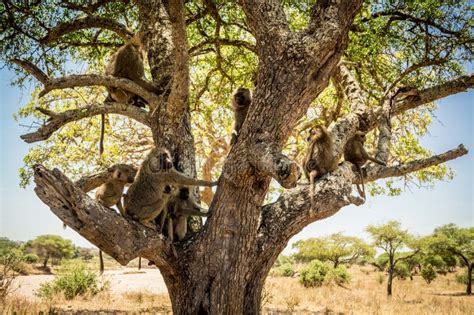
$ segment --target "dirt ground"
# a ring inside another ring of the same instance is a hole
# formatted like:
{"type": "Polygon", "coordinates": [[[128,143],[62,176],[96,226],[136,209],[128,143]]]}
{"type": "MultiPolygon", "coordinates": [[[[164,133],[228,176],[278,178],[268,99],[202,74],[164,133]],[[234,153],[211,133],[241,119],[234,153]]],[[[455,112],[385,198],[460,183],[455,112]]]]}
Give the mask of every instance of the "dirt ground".
{"type": "MultiPolygon", "coordinates": [[[[133,292],[141,292],[145,291],[154,294],[167,294],[167,289],[159,269],[143,269],[139,271],[135,268],[122,268],[114,270],[106,270],[102,277],[103,281],[108,281],[110,285],[110,290],[112,294],[117,295],[133,292]]],[[[31,299],[36,299],[35,292],[43,282],[51,281],[54,277],[53,275],[29,275],[27,276],[19,276],[15,281],[15,285],[19,288],[13,293],[16,295],[31,299]]]]}

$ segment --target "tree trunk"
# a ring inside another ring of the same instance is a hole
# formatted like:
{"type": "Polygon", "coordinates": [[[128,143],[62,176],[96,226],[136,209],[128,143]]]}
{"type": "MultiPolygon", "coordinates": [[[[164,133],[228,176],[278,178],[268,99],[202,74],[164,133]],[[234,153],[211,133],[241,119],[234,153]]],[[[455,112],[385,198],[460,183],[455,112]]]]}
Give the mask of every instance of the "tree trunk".
{"type": "Polygon", "coordinates": [[[104,266],[103,255],[102,250],[99,250],[99,261],[100,268],[99,271],[101,276],[104,272],[104,266]]]}
{"type": "Polygon", "coordinates": [[[138,270],[141,270],[142,258],[140,257],[138,257],[138,270]]]}
{"type": "Polygon", "coordinates": [[[262,293],[265,281],[269,268],[263,268],[258,276],[254,278],[246,279],[249,271],[249,266],[239,265],[232,271],[232,281],[220,274],[210,276],[206,270],[190,269],[186,270],[188,276],[183,274],[179,277],[169,277],[169,275],[163,275],[168,288],[174,314],[261,314],[261,305],[262,293]]]}
{"type": "Polygon", "coordinates": [[[43,262],[43,269],[46,269],[49,258],[49,254],[48,256],[47,254],[43,262]]]}
{"type": "Polygon", "coordinates": [[[472,264],[468,265],[467,279],[467,283],[466,294],[471,295],[472,293],[472,272],[474,268],[474,263],[470,263],[472,264]]]}
{"type": "Polygon", "coordinates": [[[388,270],[388,275],[387,290],[387,294],[388,296],[392,296],[392,286],[393,280],[394,266],[390,266],[388,270]]]}

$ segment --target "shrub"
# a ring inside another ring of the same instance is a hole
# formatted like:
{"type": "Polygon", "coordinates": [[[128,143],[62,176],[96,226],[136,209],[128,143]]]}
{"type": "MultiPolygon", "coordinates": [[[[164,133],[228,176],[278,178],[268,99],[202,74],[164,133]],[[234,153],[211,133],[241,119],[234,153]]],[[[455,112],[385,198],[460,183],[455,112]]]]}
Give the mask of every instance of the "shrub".
{"type": "Polygon", "coordinates": [[[344,265],[340,265],[336,268],[331,268],[326,278],[327,283],[328,282],[332,281],[339,285],[346,284],[350,282],[350,275],[344,265]]]}
{"type": "Polygon", "coordinates": [[[0,301],[4,301],[9,294],[15,290],[13,286],[13,281],[19,274],[17,270],[22,263],[23,265],[22,256],[16,251],[13,250],[7,253],[0,257],[0,301]]]}
{"type": "Polygon", "coordinates": [[[408,277],[410,277],[410,270],[408,265],[404,262],[399,262],[399,263],[395,265],[394,271],[394,275],[399,279],[404,280],[408,277]]]}
{"type": "Polygon", "coordinates": [[[307,287],[312,287],[319,286],[323,284],[328,273],[330,269],[328,265],[318,260],[313,260],[301,271],[300,278],[300,283],[307,287]]]}
{"type": "Polygon", "coordinates": [[[39,257],[35,254],[31,253],[30,254],[26,254],[24,257],[24,261],[27,263],[31,264],[36,263],[39,261],[39,257]]]}
{"type": "Polygon", "coordinates": [[[431,264],[426,264],[428,265],[424,265],[421,270],[421,274],[424,280],[429,284],[437,277],[437,274],[435,270],[431,264]]]}
{"type": "MultiPolygon", "coordinates": [[[[468,281],[468,276],[466,271],[465,273],[456,275],[456,281],[457,283],[467,285],[468,281]]],[[[473,272],[471,279],[474,280],[474,274],[473,272]]]]}
{"type": "Polygon", "coordinates": [[[273,275],[277,276],[286,277],[292,277],[295,273],[294,267],[293,264],[288,262],[289,263],[285,263],[277,267],[272,270],[273,275]]]}
{"type": "Polygon", "coordinates": [[[42,284],[36,294],[42,298],[48,299],[57,294],[63,294],[66,299],[72,299],[79,295],[89,294],[94,295],[103,290],[105,287],[100,287],[98,279],[96,274],[85,267],[85,265],[76,263],[76,264],[66,265],[63,269],[61,273],[57,275],[53,281],[42,284]]]}

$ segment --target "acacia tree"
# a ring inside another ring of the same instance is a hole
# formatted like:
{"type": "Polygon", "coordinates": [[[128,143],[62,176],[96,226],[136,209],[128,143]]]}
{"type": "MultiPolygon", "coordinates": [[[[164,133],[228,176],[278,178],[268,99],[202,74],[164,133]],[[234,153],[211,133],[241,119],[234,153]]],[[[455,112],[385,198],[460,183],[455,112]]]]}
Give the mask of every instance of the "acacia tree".
{"type": "Polygon", "coordinates": [[[174,313],[250,314],[259,313],[264,280],[278,255],[292,236],[311,223],[333,215],[349,204],[362,204],[365,200],[351,195],[351,186],[359,180],[351,164],[345,161],[314,186],[314,202],[309,202],[309,185],[297,185],[304,146],[301,141],[304,131],[314,124],[326,124],[335,140],[334,152],[340,157],[347,140],[358,130],[370,131],[368,146],[377,151],[377,158],[389,162],[387,167],[369,165],[365,170],[365,183],[386,179],[384,183],[371,185],[372,193],[400,193],[392,177],[400,177],[402,184],[425,184],[451,176],[450,170],[441,164],[468,153],[463,145],[435,156],[419,145],[417,138],[426,132],[436,100],[466,90],[474,85],[474,76],[463,74],[462,65],[472,60],[472,13],[468,4],[463,2],[386,1],[300,1],[255,0],[219,1],[100,0],[88,2],[58,0],[21,2],[4,0],[1,9],[1,53],[8,66],[19,71],[18,84],[30,73],[44,86],[35,91],[31,102],[19,112],[19,117],[30,116],[45,120],[35,130],[21,137],[26,142],[46,141],[25,156],[25,167],[20,173],[24,186],[33,175],[36,185],[35,192],[61,220],[123,265],[138,256],[154,261],[162,273],[168,288],[174,313]],[[210,215],[204,225],[186,239],[175,244],[176,257],[171,246],[159,233],[110,211],[84,193],[103,183],[111,174],[105,168],[117,162],[140,163],[150,146],[165,147],[171,151],[176,167],[191,176],[197,175],[196,155],[204,178],[220,175],[216,192],[205,190],[202,198],[209,206],[210,215]],[[148,92],[129,80],[102,75],[104,56],[136,33],[140,34],[148,56],[149,77],[162,91],[159,95],[148,92]],[[227,99],[231,90],[237,85],[253,85],[253,102],[236,144],[229,148],[227,141],[231,115],[227,99]],[[119,87],[139,95],[149,103],[147,110],[116,103],[103,103],[105,92],[100,86],[119,87]],[[95,156],[99,114],[108,114],[106,155],[95,156]],[[418,88],[417,96],[400,99],[394,96],[401,85],[418,88]],[[264,203],[269,190],[279,194],[274,202],[264,203]],[[87,74],[69,74],[85,68],[77,65],[87,65],[87,74]]]}
{"type": "Polygon", "coordinates": [[[447,255],[453,255],[458,257],[461,264],[465,266],[467,279],[466,284],[466,294],[471,295],[472,293],[472,282],[474,266],[474,227],[466,228],[461,228],[453,224],[449,224],[436,228],[431,236],[427,238],[427,242],[429,249],[438,254],[449,256],[447,255]]]}
{"type": "Polygon", "coordinates": [[[373,240],[373,245],[383,250],[388,257],[387,268],[388,277],[387,286],[387,295],[392,296],[392,289],[393,279],[397,265],[417,255],[419,251],[418,245],[414,245],[415,243],[413,238],[406,230],[402,230],[399,222],[395,221],[390,221],[384,224],[378,226],[370,225],[367,228],[367,232],[369,232],[373,240]],[[406,254],[400,254],[402,249],[413,246],[414,248],[413,252],[406,254]]]}
{"type": "Polygon", "coordinates": [[[336,233],[329,236],[321,238],[313,238],[299,241],[293,244],[293,248],[295,248],[299,251],[294,255],[297,260],[304,261],[310,261],[316,259],[323,261],[330,261],[335,269],[341,264],[352,264],[357,262],[358,260],[372,258],[376,252],[372,248],[361,239],[357,237],[346,236],[341,233],[336,233]]]}

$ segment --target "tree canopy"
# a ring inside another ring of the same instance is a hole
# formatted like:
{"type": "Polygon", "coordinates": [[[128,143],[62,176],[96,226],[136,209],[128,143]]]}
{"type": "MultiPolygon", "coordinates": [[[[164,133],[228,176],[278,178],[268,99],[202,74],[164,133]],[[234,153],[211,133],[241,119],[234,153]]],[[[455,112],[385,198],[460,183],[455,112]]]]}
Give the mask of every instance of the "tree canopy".
{"type": "Polygon", "coordinates": [[[16,115],[32,126],[22,138],[27,143],[43,142],[29,151],[20,174],[24,186],[34,177],[37,194],[61,220],[123,264],[139,256],[155,262],[167,283],[175,313],[258,313],[264,278],[289,239],[310,223],[331,216],[349,204],[362,205],[366,199],[352,194],[352,185],[361,181],[347,160],[312,186],[311,202],[308,183],[299,182],[307,132],[314,125],[325,125],[334,140],[334,155],[339,161],[347,141],[358,131],[368,132],[366,148],[389,166],[370,165],[364,167],[364,179],[373,194],[400,194],[405,187],[433,185],[436,180],[451,179],[454,173],[442,163],[468,154],[463,144],[443,153],[434,153],[420,144],[419,137],[427,133],[438,100],[474,87],[474,76],[465,70],[473,61],[473,9],[469,1],[313,1],[268,1],[264,0],[212,1],[155,0],[39,1],[7,1],[0,3],[0,56],[5,65],[18,73],[16,84],[22,84],[33,77],[36,88],[30,100],[16,115]],[[187,240],[174,245],[166,242],[161,234],[110,211],[85,194],[111,177],[110,168],[117,163],[140,164],[151,147],[164,147],[170,151],[176,168],[193,177],[219,181],[216,191],[205,189],[201,195],[211,215],[187,240]],[[159,92],[150,92],[131,80],[104,75],[104,67],[110,53],[137,34],[145,48],[147,75],[159,92]],[[252,102],[236,143],[230,147],[228,140],[232,118],[229,95],[238,85],[252,89],[252,102]],[[145,109],[105,100],[105,87],[121,88],[134,93],[149,103],[145,109]],[[106,142],[104,155],[98,155],[101,114],[106,116],[106,142]]]}

